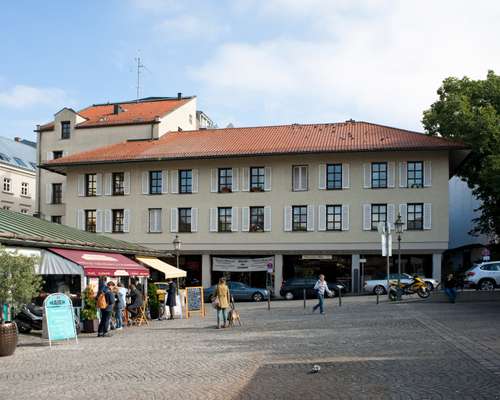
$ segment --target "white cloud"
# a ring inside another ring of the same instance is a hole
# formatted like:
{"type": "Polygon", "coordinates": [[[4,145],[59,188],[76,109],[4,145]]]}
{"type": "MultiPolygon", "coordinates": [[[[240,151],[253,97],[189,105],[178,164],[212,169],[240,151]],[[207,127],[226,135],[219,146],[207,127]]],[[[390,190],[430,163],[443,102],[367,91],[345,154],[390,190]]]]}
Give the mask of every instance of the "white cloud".
{"type": "Polygon", "coordinates": [[[52,106],[56,108],[68,102],[68,98],[66,93],[64,90],[56,88],[41,88],[24,85],[17,85],[0,92],[0,106],[19,109],[42,105],[52,106]]]}
{"type": "Polygon", "coordinates": [[[178,15],[174,17],[165,19],[157,25],[157,29],[168,36],[169,40],[176,39],[184,39],[203,38],[204,40],[217,38],[220,35],[229,31],[228,26],[214,23],[209,17],[204,18],[200,16],[196,16],[192,14],[186,14],[182,15],[178,15]]]}
{"type": "Polygon", "coordinates": [[[220,45],[211,57],[201,65],[190,70],[191,76],[201,84],[203,93],[210,107],[226,107],[228,115],[247,110],[259,110],[265,118],[281,122],[290,117],[289,122],[333,120],[337,117],[363,119],[419,130],[422,113],[436,98],[436,90],[445,77],[469,75],[473,78],[484,78],[488,69],[495,69],[500,63],[497,39],[500,35],[500,3],[481,1],[470,2],[452,1],[429,2],[355,1],[328,2],[317,0],[268,0],[264,2],[247,1],[240,4],[258,7],[255,12],[270,20],[290,19],[289,26],[297,25],[297,29],[278,37],[269,37],[256,43],[237,41],[220,45]]]}

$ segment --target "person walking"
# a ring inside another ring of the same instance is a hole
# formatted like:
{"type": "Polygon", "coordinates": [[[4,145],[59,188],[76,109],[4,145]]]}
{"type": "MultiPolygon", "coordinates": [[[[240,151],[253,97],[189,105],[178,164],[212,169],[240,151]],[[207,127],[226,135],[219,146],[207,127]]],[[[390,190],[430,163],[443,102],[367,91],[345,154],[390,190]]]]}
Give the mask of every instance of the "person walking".
{"type": "Polygon", "coordinates": [[[217,329],[221,329],[221,319],[223,320],[223,324],[222,328],[227,328],[227,310],[230,305],[230,294],[228,286],[227,287],[225,278],[220,278],[214,294],[214,301],[216,302],[217,316],[217,329]]]}
{"type": "Polygon", "coordinates": [[[170,315],[169,320],[173,320],[174,318],[174,308],[176,305],[176,300],[177,290],[175,282],[171,279],[169,279],[168,282],[167,299],[166,303],[169,308],[169,311],[170,315]]]}
{"type": "Polygon", "coordinates": [[[108,282],[108,284],[102,287],[102,289],[98,295],[97,304],[100,309],[101,314],[101,318],[98,329],[98,337],[107,337],[110,323],[111,316],[115,302],[115,297],[111,290],[114,286],[114,282],[108,282]]]}
{"type": "Polygon", "coordinates": [[[455,303],[455,302],[457,295],[457,289],[458,283],[453,274],[449,274],[445,280],[444,284],[444,288],[445,292],[448,297],[448,298],[451,303],[455,303]]]}
{"type": "Polygon", "coordinates": [[[319,279],[316,283],[314,287],[314,290],[316,290],[318,298],[318,304],[313,307],[313,314],[319,307],[320,311],[320,314],[324,314],[324,301],[325,291],[330,297],[332,293],[328,287],[327,283],[323,274],[321,274],[320,276],[319,274],[319,279]]]}
{"type": "MultiPolygon", "coordinates": [[[[120,281],[115,288],[114,292],[116,299],[115,308],[114,313],[115,311],[116,330],[120,330],[123,329],[123,311],[125,307],[126,298],[125,297],[124,292],[120,289],[124,289],[122,284],[120,281]]],[[[126,289],[125,292],[126,294],[126,289]]]]}

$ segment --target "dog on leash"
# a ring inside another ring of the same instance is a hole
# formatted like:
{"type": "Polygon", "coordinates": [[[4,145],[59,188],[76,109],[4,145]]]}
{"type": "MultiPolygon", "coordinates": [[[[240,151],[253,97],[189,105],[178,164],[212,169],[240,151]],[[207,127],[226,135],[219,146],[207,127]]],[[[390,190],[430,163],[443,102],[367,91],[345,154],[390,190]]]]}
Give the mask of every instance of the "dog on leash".
{"type": "Polygon", "coordinates": [[[238,322],[239,326],[243,326],[242,325],[239,313],[237,310],[236,311],[233,305],[228,315],[229,327],[234,327],[236,322],[238,322]]]}

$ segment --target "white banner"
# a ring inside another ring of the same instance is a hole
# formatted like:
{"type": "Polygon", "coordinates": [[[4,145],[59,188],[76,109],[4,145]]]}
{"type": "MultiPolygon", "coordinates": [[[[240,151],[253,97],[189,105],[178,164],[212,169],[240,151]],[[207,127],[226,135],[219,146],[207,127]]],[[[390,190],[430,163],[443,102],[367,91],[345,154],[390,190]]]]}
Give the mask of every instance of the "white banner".
{"type": "Polygon", "coordinates": [[[214,257],[213,260],[212,271],[237,272],[250,272],[267,271],[269,265],[274,266],[274,257],[254,258],[224,258],[214,257]]]}

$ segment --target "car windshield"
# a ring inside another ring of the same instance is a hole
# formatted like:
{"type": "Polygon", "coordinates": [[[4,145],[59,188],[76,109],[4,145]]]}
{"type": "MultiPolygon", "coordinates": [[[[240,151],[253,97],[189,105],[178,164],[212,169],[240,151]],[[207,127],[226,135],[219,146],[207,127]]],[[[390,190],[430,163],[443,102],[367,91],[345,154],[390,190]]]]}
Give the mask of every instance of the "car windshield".
{"type": "Polygon", "coordinates": [[[247,286],[242,283],[236,282],[232,282],[231,285],[232,288],[235,289],[241,289],[246,287],[247,286]]]}

